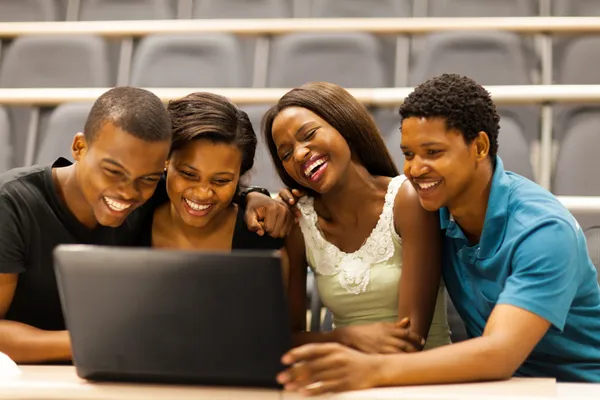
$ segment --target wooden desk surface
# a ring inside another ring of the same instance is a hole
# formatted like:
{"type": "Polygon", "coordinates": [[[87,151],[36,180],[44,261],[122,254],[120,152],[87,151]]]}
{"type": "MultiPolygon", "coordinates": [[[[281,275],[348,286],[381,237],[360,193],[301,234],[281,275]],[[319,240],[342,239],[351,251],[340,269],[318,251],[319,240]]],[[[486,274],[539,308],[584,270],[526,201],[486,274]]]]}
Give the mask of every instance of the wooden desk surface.
{"type": "MultiPolygon", "coordinates": [[[[90,383],[78,378],[73,367],[65,366],[20,366],[22,374],[13,378],[0,379],[0,399],[32,400],[36,399],[53,400],[63,399],[68,400],[159,399],[230,400],[298,400],[302,398],[298,394],[262,389],[221,388],[217,387],[141,384],[109,383],[90,383]]],[[[421,386],[373,389],[325,396],[329,399],[340,400],[392,399],[413,400],[541,400],[560,398],[562,400],[600,400],[600,384],[557,384],[554,379],[532,379],[514,378],[508,381],[461,384],[421,386]]]]}

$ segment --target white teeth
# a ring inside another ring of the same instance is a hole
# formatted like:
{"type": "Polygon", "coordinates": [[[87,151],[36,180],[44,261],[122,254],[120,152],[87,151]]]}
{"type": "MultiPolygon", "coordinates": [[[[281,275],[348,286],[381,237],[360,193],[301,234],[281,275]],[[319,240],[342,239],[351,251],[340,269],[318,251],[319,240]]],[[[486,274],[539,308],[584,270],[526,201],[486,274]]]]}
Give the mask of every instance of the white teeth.
{"type": "Polygon", "coordinates": [[[117,212],[121,212],[127,209],[132,205],[130,204],[126,204],[107,197],[103,197],[106,203],[110,209],[117,212]]]}
{"type": "Polygon", "coordinates": [[[187,199],[185,199],[186,202],[190,207],[191,208],[196,211],[202,211],[207,209],[212,205],[201,205],[191,201],[187,199]]]}
{"type": "Polygon", "coordinates": [[[313,174],[313,170],[314,170],[321,165],[325,163],[326,160],[323,158],[319,158],[321,159],[316,160],[305,166],[304,172],[306,176],[310,178],[313,174]]]}
{"type": "Polygon", "coordinates": [[[439,184],[442,181],[439,181],[437,182],[419,183],[419,187],[422,189],[429,189],[439,184]]]}

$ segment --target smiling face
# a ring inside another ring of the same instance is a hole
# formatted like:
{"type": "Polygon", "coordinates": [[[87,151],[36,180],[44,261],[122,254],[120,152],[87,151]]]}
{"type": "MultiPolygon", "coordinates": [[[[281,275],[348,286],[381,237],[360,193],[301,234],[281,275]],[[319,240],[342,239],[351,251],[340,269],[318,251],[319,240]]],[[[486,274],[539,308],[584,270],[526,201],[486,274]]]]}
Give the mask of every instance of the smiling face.
{"type": "Polygon", "coordinates": [[[429,211],[435,211],[443,207],[451,207],[462,200],[474,179],[477,168],[477,164],[487,157],[487,152],[481,153],[481,143],[485,138],[477,138],[470,144],[466,143],[460,131],[446,128],[445,120],[441,118],[423,118],[411,117],[403,120],[402,127],[401,148],[405,156],[404,173],[416,189],[422,206],[429,211]]]}
{"type": "Polygon", "coordinates": [[[319,193],[326,193],[339,182],[351,161],[351,151],[346,141],[339,132],[316,114],[307,109],[299,107],[290,107],[281,111],[273,120],[272,136],[279,158],[282,162],[287,174],[302,186],[319,193]]]}
{"type": "Polygon", "coordinates": [[[90,207],[98,223],[103,226],[114,227],[120,226],[131,212],[144,203],[152,196],[163,171],[164,165],[170,146],[170,140],[156,141],[146,141],[136,137],[112,124],[107,122],[97,132],[91,144],[87,142],[83,134],[76,135],[73,144],[73,156],[77,163],[77,182],[86,203],[86,208],[90,207]]]}
{"type": "Polygon", "coordinates": [[[190,142],[180,149],[173,152],[168,162],[167,179],[167,190],[172,206],[180,218],[188,225],[196,227],[201,227],[205,226],[231,204],[236,192],[239,180],[242,161],[242,154],[236,145],[211,141],[206,139],[197,139],[190,142]]]}

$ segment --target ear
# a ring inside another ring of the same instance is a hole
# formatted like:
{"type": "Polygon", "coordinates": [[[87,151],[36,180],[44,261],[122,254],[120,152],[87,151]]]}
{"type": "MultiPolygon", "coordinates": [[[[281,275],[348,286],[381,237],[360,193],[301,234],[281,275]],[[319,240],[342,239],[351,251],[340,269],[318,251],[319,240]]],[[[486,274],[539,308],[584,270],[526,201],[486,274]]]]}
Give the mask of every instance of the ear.
{"type": "Polygon", "coordinates": [[[165,162],[165,172],[168,170],[170,162],[169,164],[169,160],[168,160],[166,161],[165,162]]]}
{"type": "Polygon", "coordinates": [[[76,162],[80,161],[86,153],[89,147],[86,139],[83,133],[79,132],[74,136],[71,149],[73,158],[76,162]]]}
{"type": "Polygon", "coordinates": [[[473,145],[474,143],[476,153],[475,157],[478,162],[485,160],[488,156],[490,148],[490,142],[489,137],[485,131],[481,131],[475,139],[473,145]]]}

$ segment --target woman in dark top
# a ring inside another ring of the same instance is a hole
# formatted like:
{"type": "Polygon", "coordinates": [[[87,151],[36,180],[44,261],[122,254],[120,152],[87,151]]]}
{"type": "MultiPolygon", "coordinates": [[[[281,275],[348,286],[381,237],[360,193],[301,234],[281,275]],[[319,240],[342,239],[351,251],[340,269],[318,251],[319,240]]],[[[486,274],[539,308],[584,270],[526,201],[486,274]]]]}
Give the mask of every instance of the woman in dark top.
{"type": "Polygon", "coordinates": [[[139,245],[160,248],[226,251],[241,249],[271,249],[278,250],[283,247],[283,241],[266,235],[260,236],[249,230],[244,220],[244,209],[236,205],[233,201],[239,191],[240,180],[253,166],[257,140],[256,135],[246,113],[222,96],[210,93],[193,93],[183,98],[169,102],[168,109],[172,122],[173,142],[165,170],[166,178],[157,188],[154,199],[157,206],[153,214],[146,221],[139,237],[139,245]]]}

